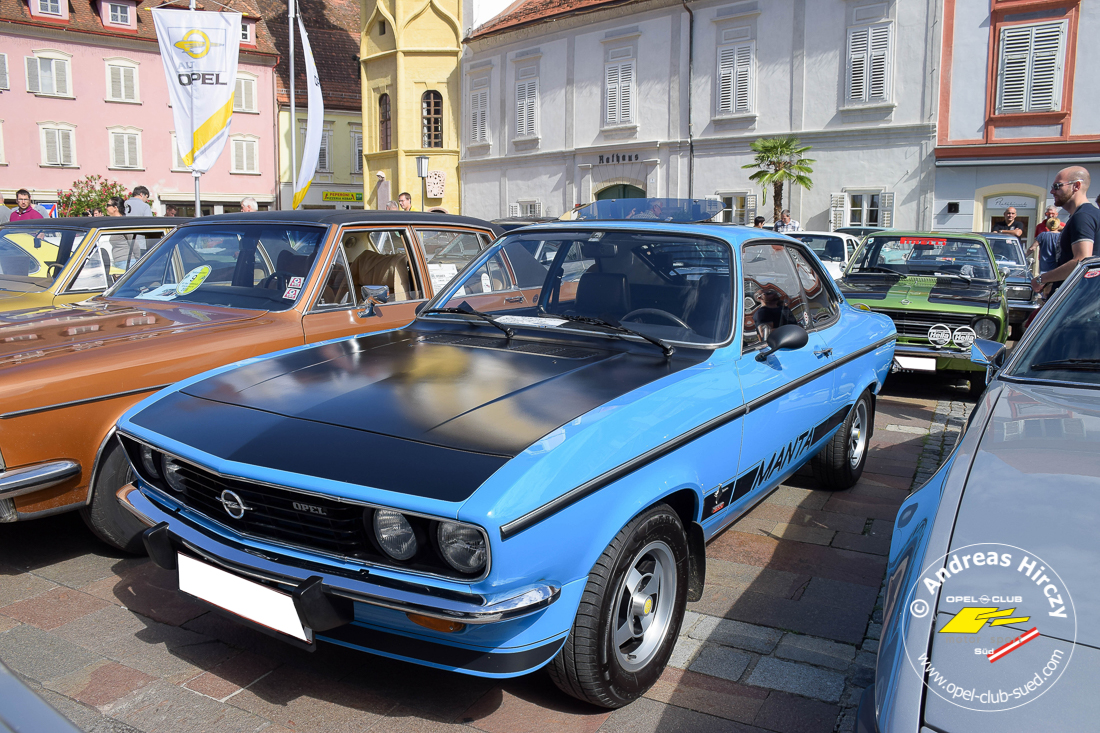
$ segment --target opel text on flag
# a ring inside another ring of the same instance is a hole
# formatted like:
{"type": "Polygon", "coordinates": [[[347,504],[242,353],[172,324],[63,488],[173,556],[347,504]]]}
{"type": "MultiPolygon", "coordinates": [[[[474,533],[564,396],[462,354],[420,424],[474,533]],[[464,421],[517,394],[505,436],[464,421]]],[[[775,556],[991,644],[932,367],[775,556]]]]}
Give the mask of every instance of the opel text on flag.
{"type": "Polygon", "coordinates": [[[240,13],[155,9],[152,14],[170,93],[179,156],[190,169],[203,173],[210,169],[221,153],[229,134],[232,116],[242,17],[240,13]]]}
{"type": "MultiPolygon", "coordinates": [[[[299,15],[298,21],[306,67],[308,103],[306,134],[301,164],[295,184],[292,208],[296,209],[307,194],[316,169],[322,140],[324,111],[322,93],[319,78],[306,31],[299,15]]],[[[291,134],[297,134],[292,128],[291,134]]]]}

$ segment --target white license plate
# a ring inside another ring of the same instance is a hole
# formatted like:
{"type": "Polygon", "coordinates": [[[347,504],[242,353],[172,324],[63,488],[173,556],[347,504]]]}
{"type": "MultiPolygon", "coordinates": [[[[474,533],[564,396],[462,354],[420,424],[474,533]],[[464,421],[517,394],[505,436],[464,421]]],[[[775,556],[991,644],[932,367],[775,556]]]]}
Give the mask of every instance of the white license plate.
{"type": "Polygon", "coordinates": [[[261,625],[312,644],[312,630],[305,629],[295,609],[292,597],[287,594],[234,575],[185,555],[177,553],[180,590],[261,625]]]}
{"type": "Polygon", "coordinates": [[[933,358],[894,356],[900,368],[904,369],[922,371],[936,371],[936,359],[933,358]]]}

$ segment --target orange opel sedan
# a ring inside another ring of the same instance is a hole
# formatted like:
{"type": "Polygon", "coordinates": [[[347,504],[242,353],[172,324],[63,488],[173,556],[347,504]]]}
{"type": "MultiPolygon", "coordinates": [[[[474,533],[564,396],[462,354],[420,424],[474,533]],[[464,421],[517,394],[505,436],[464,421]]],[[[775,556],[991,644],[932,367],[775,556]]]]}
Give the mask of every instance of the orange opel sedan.
{"type": "Polygon", "coordinates": [[[77,509],[98,538],[129,552],[143,552],[138,523],[119,506],[114,494],[130,479],[128,462],[113,435],[115,420],[135,402],[180,379],[232,362],[307,343],[401,326],[412,320],[416,309],[502,231],[493,224],[465,217],[408,212],[275,211],[224,215],[193,220],[163,239],[105,293],[77,304],[0,313],[0,522],[21,521],[77,509]]]}

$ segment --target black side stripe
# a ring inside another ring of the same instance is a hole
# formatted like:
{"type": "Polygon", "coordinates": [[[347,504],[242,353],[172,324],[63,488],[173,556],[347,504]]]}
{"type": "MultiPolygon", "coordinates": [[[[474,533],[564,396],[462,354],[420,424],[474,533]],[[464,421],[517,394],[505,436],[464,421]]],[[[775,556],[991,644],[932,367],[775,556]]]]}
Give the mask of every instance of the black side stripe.
{"type": "Polygon", "coordinates": [[[164,384],[105,395],[40,407],[0,414],[0,420],[26,416],[59,409],[104,401],[129,396],[157,391],[169,386],[171,384],[164,384]]]}
{"type": "MultiPolygon", "coordinates": [[[[895,334],[862,348],[823,367],[806,374],[744,405],[720,415],[597,476],[524,515],[501,526],[500,537],[505,540],[542,521],[574,503],[703,436],[805,385],[817,378],[896,340],[895,334]]],[[[842,411],[847,414],[848,406],[842,411]]]]}

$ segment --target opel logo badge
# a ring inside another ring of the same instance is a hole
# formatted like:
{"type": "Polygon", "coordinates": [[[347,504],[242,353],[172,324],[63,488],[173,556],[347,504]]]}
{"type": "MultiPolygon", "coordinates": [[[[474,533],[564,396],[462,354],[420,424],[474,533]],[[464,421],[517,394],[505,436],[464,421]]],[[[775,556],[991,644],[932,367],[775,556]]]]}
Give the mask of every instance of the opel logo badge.
{"type": "Polygon", "coordinates": [[[243,518],[245,511],[250,509],[243,501],[237,493],[227,489],[222,492],[219,499],[223,507],[228,514],[235,519],[239,519],[243,518]]]}

